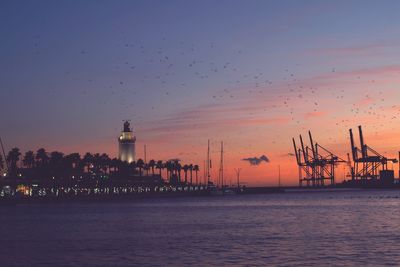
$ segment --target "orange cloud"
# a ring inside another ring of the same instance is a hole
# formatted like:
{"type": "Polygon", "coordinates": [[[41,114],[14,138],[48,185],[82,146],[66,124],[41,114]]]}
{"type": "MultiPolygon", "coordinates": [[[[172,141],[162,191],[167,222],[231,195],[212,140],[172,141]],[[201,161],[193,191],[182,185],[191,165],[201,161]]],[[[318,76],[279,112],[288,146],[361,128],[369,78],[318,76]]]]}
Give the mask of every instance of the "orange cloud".
{"type": "Polygon", "coordinates": [[[393,46],[383,42],[375,42],[377,43],[363,44],[344,47],[328,48],[314,49],[308,52],[315,55],[317,55],[338,56],[343,55],[341,56],[358,55],[369,55],[376,54],[380,52],[385,48],[393,46]]]}
{"type": "Polygon", "coordinates": [[[322,111],[315,111],[313,112],[309,112],[304,115],[305,118],[308,119],[316,118],[325,116],[326,114],[327,116],[327,113],[322,111]]]}

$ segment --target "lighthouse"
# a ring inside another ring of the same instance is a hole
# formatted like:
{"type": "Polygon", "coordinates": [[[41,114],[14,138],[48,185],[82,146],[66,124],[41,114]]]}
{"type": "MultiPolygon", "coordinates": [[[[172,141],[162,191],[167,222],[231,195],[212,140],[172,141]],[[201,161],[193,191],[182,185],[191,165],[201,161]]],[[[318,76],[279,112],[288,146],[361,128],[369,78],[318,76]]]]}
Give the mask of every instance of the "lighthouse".
{"type": "Polygon", "coordinates": [[[119,147],[119,159],[126,162],[130,163],[134,161],[135,159],[135,144],[136,138],[134,134],[130,125],[129,121],[125,120],[123,126],[123,130],[120,135],[118,139],[119,147]]]}

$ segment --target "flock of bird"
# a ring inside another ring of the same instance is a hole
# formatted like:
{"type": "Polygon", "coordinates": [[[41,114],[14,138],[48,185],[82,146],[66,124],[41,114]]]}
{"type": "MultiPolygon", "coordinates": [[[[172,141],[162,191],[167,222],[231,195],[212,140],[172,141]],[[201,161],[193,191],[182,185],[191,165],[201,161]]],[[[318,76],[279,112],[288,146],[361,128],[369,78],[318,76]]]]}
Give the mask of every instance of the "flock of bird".
{"type": "MultiPolygon", "coordinates": [[[[305,78],[301,73],[302,66],[297,64],[291,69],[287,68],[276,72],[281,73],[281,77],[275,77],[260,68],[255,68],[252,72],[247,68],[241,68],[239,63],[247,54],[243,48],[231,52],[231,60],[217,60],[224,49],[213,43],[202,45],[183,42],[174,43],[163,37],[158,46],[147,47],[139,43],[119,43],[115,48],[117,56],[110,61],[109,67],[104,68],[111,72],[107,83],[97,98],[99,105],[118,105],[120,114],[124,118],[128,116],[134,120],[135,126],[148,125],[152,122],[146,114],[164,113],[163,109],[181,99],[196,106],[197,101],[235,108],[245,102],[251,103],[248,110],[241,111],[244,119],[268,117],[272,114],[286,117],[301,130],[306,130],[307,121],[320,116],[328,116],[338,129],[346,129],[352,127],[360,121],[369,121],[368,127],[377,134],[381,128],[394,129],[400,115],[400,106],[393,104],[383,90],[379,90],[379,84],[376,80],[356,74],[352,77],[347,77],[347,85],[335,88],[334,80],[341,81],[341,73],[337,67],[332,67],[325,77],[319,79],[305,78]],[[148,112],[137,112],[135,99],[146,103],[145,95],[151,95],[153,99],[149,101],[148,112]],[[365,87],[365,91],[358,89],[352,90],[352,86],[365,87]],[[192,92],[193,90],[204,90],[204,94],[192,92]],[[172,44],[175,49],[162,48],[172,44]],[[190,99],[192,94],[200,99],[190,99]],[[334,81],[330,84],[325,82],[330,80],[334,81]]],[[[94,76],[89,77],[79,92],[82,97],[93,97],[94,86],[98,85],[97,80],[104,81],[104,77],[94,76]]],[[[201,113],[194,115],[191,121],[186,121],[186,129],[198,129],[202,127],[201,113]]],[[[91,60],[91,50],[86,48],[76,52],[77,61],[91,60]]],[[[35,54],[41,55],[40,40],[36,40],[34,45],[35,54]]],[[[162,114],[166,118],[165,123],[170,125],[169,133],[175,129],[167,114],[162,114]]],[[[70,69],[64,72],[68,80],[75,72],[70,69]]],[[[272,145],[277,142],[279,134],[270,140],[272,145]]],[[[187,132],[182,135],[187,137],[191,134],[187,132]]],[[[237,134],[245,134],[240,129],[237,134]]],[[[228,111],[223,116],[230,116],[228,111]]]]}

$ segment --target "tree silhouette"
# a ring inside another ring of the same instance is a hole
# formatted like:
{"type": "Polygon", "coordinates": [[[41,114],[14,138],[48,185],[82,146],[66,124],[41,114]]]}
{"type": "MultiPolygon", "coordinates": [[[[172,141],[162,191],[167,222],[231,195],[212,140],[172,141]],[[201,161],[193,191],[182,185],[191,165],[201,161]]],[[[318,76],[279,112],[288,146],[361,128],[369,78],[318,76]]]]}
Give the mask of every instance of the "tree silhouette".
{"type": "Polygon", "coordinates": [[[21,154],[19,148],[12,148],[14,149],[10,150],[7,156],[7,161],[9,162],[10,170],[11,174],[14,175],[16,174],[17,168],[17,163],[19,162],[21,154]]]}
{"type": "Polygon", "coordinates": [[[155,159],[154,161],[153,159],[149,161],[148,166],[152,171],[152,175],[154,176],[154,170],[156,166],[156,164],[155,159]]]}
{"type": "Polygon", "coordinates": [[[193,167],[193,171],[195,171],[196,179],[196,184],[198,184],[198,172],[200,169],[199,170],[199,165],[194,165],[193,167]]]}
{"type": "Polygon", "coordinates": [[[138,162],[137,160],[136,165],[139,170],[139,175],[142,176],[142,171],[144,167],[145,164],[144,163],[143,159],[138,159],[138,162]]]}
{"type": "Polygon", "coordinates": [[[165,166],[167,170],[167,178],[169,181],[170,182],[171,182],[171,178],[174,173],[174,163],[170,160],[168,160],[165,164],[165,166]]]}
{"type": "Polygon", "coordinates": [[[158,160],[156,164],[156,168],[159,169],[159,174],[161,178],[162,175],[162,169],[164,169],[164,165],[165,166],[162,160],[158,160]]]}
{"type": "Polygon", "coordinates": [[[32,168],[35,164],[35,156],[33,151],[27,151],[24,156],[23,161],[23,163],[25,167],[32,168]]]}
{"type": "Polygon", "coordinates": [[[178,177],[178,182],[181,182],[181,173],[182,167],[180,163],[179,164],[179,160],[175,160],[174,163],[174,167],[175,173],[178,177]]]}
{"type": "Polygon", "coordinates": [[[193,174],[193,164],[190,164],[188,168],[190,172],[190,183],[192,186],[193,182],[192,184],[193,180],[192,182],[193,174]]]}
{"type": "Polygon", "coordinates": [[[36,155],[37,165],[43,166],[47,164],[49,160],[49,158],[45,149],[44,148],[40,148],[39,150],[38,148],[36,155]]]}
{"type": "MultiPolygon", "coordinates": [[[[40,187],[50,189],[51,193],[58,192],[67,195],[72,193],[64,192],[66,188],[83,188],[85,193],[86,189],[102,188],[111,186],[142,185],[148,182],[148,186],[157,182],[159,186],[165,182],[162,178],[163,169],[167,170],[165,179],[171,184],[192,184],[192,171],[196,171],[196,182],[197,180],[198,165],[186,164],[182,166],[179,159],[175,159],[164,162],[161,160],[151,160],[146,164],[141,158],[136,162],[128,163],[117,158],[112,159],[105,153],[101,154],[97,153],[95,154],[87,153],[81,158],[80,153],[73,153],[65,155],[62,152],[56,151],[49,153],[43,148],[38,149],[36,153],[29,151],[25,152],[20,166],[20,160],[21,154],[19,148],[13,148],[6,157],[9,176],[16,178],[17,175],[24,179],[24,183],[35,183],[40,187]],[[149,177],[150,170],[152,176],[147,178],[142,171],[146,170],[149,177]],[[185,176],[184,182],[181,179],[181,173],[183,169],[185,176]],[[188,181],[188,171],[190,171],[190,181],[188,181]],[[156,168],[159,172],[156,178],[156,168]],[[140,179],[136,176],[140,174],[140,179]]],[[[4,169],[4,161],[0,155],[0,169],[4,169]]],[[[19,181],[14,178],[14,182],[19,181]]]]}
{"type": "Polygon", "coordinates": [[[189,169],[189,165],[185,164],[183,167],[184,175],[185,179],[185,183],[187,183],[187,173],[189,169]]]}
{"type": "Polygon", "coordinates": [[[83,159],[84,165],[86,166],[87,170],[87,172],[89,172],[92,164],[93,164],[94,157],[91,153],[87,152],[84,156],[83,159]]]}
{"type": "Polygon", "coordinates": [[[81,158],[79,153],[72,153],[65,156],[65,159],[70,168],[75,169],[80,168],[81,162],[81,158]]]}

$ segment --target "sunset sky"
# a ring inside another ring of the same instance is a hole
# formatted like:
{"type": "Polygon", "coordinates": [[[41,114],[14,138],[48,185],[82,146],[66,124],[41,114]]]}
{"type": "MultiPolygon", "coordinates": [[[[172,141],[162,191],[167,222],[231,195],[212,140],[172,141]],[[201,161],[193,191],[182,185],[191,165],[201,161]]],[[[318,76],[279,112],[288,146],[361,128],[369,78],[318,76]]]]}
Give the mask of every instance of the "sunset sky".
{"type": "MultiPolygon", "coordinates": [[[[23,152],[44,147],[49,151],[57,150],[66,153],[105,152],[117,157],[117,139],[124,119],[131,119],[137,139],[137,157],[143,157],[143,145],[147,145],[147,158],[161,159],[180,158],[182,162],[203,165],[207,149],[207,140],[211,138],[214,178],[218,168],[220,140],[225,143],[225,171],[227,180],[234,177],[234,168],[242,167],[242,181],[249,185],[276,185],[279,164],[284,185],[296,185],[298,179],[291,138],[312,131],[314,139],[343,158],[349,151],[348,129],[362,125],[367,144],[385,155],[395,157],[400,149],[400,1],[197,1],[1,1],[0,10],[0,135],[7,150],[18,146],[23,152]],[[266,155],[271,161],[253,167],[241,158],[266,155]]],[[[337,169],[339,182],[347,171],[342,165],[337,169]]]]}

